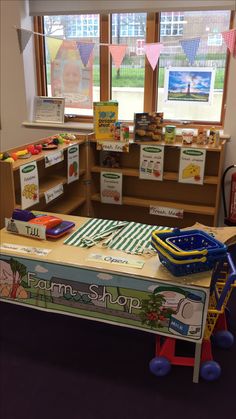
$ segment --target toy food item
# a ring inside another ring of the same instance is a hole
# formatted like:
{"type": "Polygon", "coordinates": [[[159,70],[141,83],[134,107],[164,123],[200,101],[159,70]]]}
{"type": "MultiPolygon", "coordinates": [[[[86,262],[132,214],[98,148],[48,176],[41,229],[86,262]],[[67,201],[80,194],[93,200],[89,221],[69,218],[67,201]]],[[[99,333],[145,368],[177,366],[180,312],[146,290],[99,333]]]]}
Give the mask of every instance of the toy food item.
{"type": "Polygon", "coordinates": [[[28,150],[26,149],[22,149],[24,150],[20,150],[16,152],[16,154],[18,157],[21,156],[28,154],[28,150]]]}
{"type": "Polygon", "coordinates": [[[182,129],[182,140],[183,144],[192,144],[193,140],[193,137],[194,131],[190,129],[182,129]]]}
{"type": "Polygon", "coordinates": [[[41,216],[34,218],[29,221],[30,223],[35,224],[41,226],[46,226],[47,230],[49,228],[52,228],[58,225],[62,222],[62,219],[58,217],[53,216],[49,216],[45,215],[47,216],[41,216]]]}
{"type": "Polygon", "coordinates": [[[176,134],[176,126],[172,125],[166,125],[165,130],[165,143],[170,144],[174,143],[175,142],[176,134]]]}
{"type": "Polygon", "coordinates": [[[183,169],[182,177],[186,179],[189,178],[199,176],[200,179],[200,165],[190,164],[183,169]]]}

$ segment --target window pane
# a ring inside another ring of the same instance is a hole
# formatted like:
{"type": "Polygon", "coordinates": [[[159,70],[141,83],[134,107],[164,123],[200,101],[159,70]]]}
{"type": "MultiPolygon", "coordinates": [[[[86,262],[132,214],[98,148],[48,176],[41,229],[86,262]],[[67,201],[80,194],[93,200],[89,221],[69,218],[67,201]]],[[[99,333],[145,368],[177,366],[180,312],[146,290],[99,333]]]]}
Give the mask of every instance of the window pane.
{"type": "MultiPolygon", "coordinates": [[[[47,87],[48,96],[63,96],[63,91],[68,104],[65,109],[65,113],[84,115],[93,115],[92,102],[100,100],[100,87],[99,50],[98,46],[99,42],[99,15],[67,15],[63,16],[44,16],[44,30],[46,35],[54,36],[63,40],[63,51],[60,47],[52,61],[48,45],[48,41],[45,42],[47,87]],[[86,42],[91,42],[95,43],[93,51],[93,60],[84,66],[81,59],[77,45],[77,41],[86,42]],[[86,103],[86,97],[90,96],[90,91],[92,91],[92,98],[87,103],[91,103],[88,108],[84,109],[83,103],[86,103]],[[75,76],[75,63],[79,69],[79,76],[75,76]],[[59,88],[54,88],[57,84],[57,72],[59,88]],[[74,85],[78,81],[78,88],[74,85]],[[65,79],[62,78],[65,73],[65,79]],[[66,89],[66,80],[68,81],[66,89]],[[92,81],[91,78],[91,70],[92,72],[92,81]],[[70,67],[70,75],[68,72],[70,67]],[[52,85],[51,80],[54,84],[52,85]]],[[[54,39],[48,37],[49,40],[54,39]]]]}
{"type": "Polygon", "coordinates": [[[160,20],[161,29],[160,34],[160,40],[164,45],[159,61],[158,96],[158,104],[157,108],[158,112],[164,112],[164,118],[172,120],[216,122],[220,122],[223,94],[226,60],[226,46],[222,39],[221,32],[229,29],[230,17],[230,11],[216,11],[213,13],[209,11],[199,12],[196,11],[192,12],[183,12],[173,13],[171,23],[165,24],[165,13],[161,13],[160,20]],[[194,61],[191,65],[183,49],[179,41],[184,40],[190,40],[196,37],[200,37],[200,43],[194,61]]]}
{"type": "Polygon", "coordinates": [[[124,120],[133,120],[134,112],[143,112],[144,88],[144,69],[145,63],[144,48],[144,44],[146,36],[146,13],[139,14],[132,13],[112,14],[112,44],[123,44],[128,45],[125,56],[119,70],[116,69],[112,60],[112,99],[118,101],[119,105],[119,119],[124,120]]]}

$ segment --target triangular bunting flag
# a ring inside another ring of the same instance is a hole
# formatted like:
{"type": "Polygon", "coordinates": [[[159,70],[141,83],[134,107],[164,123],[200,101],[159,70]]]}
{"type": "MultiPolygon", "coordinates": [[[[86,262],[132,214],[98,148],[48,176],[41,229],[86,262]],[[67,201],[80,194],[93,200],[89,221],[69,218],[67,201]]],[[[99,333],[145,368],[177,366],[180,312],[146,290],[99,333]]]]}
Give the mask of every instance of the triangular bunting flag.
{"type": "Polygon", "coordinates": [[[146,56],[153,70],[154,71],[156,67],[160,54],[163,49],[163,44],[161,43],[149,43],[144,45],[144,49],[146,54],[146,56]]]}
{"type": "Polygon", "coordinates": [[[119,68],[125,55],[126,50],[127,46],[122,44],[120,45],[109,45],[109,51],[111,54],[114,61],[114,62],[116,69],[120,69],[119,68]]]}
{"type": "Polygon", "coordinates": [[[63,40],[58,39],[46,36],[47,47],[50,55],[51,61],[54,61],[57,55],[59,49],[63,42],[63,40]]]}
{"type": "Polygon", "coordinates": [[[19,45],[20,49],[20,53],[22,53],[24,50],[28,42],[31,37],[32,33],[31,31],[18,28],[17,31],[19,45]]]}
{"type": "Polygon", "coordinates": [[[222,36],[229,50],[233,55],[236,59],[236,29],[230,29],[232,30],[222,32],[222,36]]]}
{"type": "Polygon", "coordinates": [[[77,48],[79,51],[82,62],[85,67],[87,65],[94,47],[95,44],[93,43],[85,43],[77,42],[77,48]]]}
{"type": "Polygon", "coordinates": [[[192,65],[194,63],[198,48],[199,48],[200,41],[200,37],[196,38],[179,41],[181,45],[183,50],[187,57],[189,62],[192,65]]]}

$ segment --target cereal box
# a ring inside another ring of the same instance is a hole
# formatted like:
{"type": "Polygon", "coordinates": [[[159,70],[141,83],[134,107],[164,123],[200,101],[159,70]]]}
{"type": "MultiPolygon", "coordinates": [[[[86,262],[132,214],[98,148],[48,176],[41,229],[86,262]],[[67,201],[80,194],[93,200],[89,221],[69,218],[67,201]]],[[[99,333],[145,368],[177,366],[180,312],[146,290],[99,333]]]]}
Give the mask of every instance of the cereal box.
{"type": "Polygon", "coordinates": [[[106,139],[110,140],[113,139],[113,132],[112,128],[113,124],[117,121],[118,117],[118,101],[105,101],[103,102],[94,102],[93,106],[94,116],[94,123],[95,139],[106,139]]]}

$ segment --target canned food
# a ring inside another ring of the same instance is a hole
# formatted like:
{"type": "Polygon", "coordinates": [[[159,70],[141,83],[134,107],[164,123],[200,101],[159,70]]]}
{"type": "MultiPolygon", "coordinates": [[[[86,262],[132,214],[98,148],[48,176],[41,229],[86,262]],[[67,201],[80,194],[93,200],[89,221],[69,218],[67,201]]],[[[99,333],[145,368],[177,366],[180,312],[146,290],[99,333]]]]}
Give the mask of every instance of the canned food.
{"type": "Polygon", "coordinates": [[[166,125],[165,130],[165,141],[168,145],[169,142],[170,144],[175,142],[176,134],[176,126],[170,125],[166,125]]]}

